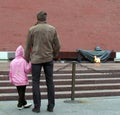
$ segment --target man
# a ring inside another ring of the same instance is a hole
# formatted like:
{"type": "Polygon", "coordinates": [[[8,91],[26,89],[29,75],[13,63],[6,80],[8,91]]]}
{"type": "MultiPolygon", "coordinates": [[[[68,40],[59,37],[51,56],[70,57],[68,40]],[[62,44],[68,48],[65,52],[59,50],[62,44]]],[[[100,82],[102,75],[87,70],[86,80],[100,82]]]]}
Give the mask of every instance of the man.
{"type": "Polygon", "coordinates": [[[50,26],[52,25],[47,24],[46,20],[47,18],[47,13],[43,11],[42,11],[37,14],[37,24],[33,26],[29,29],[28,35],[26,43],[25,54],[25,59],[29,62],[31,59],[32,67],[32,84],[33,90],[32,88],[33,93],[33,97],[34,107],[32,110],[34,112],[40,112],[41,100],[41,94],[39,86],[39,82],[41,73],[42,66],[43,67],[45,75],[47,88],[48,100],[47,111],[52,112],[55,105],[55,95],[54,91],[53,74],[53,59],[57,57],[60,49],[60,43],[58,37],[57,32],[55,28],[56,27],[50,26]]]}

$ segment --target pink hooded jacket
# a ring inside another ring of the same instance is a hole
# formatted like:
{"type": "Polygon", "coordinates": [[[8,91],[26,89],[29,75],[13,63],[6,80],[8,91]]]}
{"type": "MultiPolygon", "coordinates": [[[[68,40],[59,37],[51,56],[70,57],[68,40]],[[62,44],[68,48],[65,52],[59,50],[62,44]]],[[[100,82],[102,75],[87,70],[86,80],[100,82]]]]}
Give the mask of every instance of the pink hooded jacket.
{"type": "Polygon", "coordinates": [[[22,46],[20,45],[16,50],[15,55],[15,59],[12,60],[10,64],[10,68],[9,75],[10,82],[16,86],[28,85],[29,84],[27,74],[31,72],[31,63],[27,63],[27,62],[24,58],[24,50],[22,46]]]}

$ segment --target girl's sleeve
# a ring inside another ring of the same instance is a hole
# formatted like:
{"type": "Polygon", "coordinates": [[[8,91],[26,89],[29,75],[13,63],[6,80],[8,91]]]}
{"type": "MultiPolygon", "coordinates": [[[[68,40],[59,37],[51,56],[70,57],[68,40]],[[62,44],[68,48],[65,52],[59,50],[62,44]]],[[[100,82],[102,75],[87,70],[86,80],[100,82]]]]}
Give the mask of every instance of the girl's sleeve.
{"type": "Polygon", "coordinates": [[[28,73],[26,74],[31,73],[31,69],[32,71],[31,66],[31,62],[27,63],[29,62],[26,62],[25,67],[25,73],[28,73]]]}

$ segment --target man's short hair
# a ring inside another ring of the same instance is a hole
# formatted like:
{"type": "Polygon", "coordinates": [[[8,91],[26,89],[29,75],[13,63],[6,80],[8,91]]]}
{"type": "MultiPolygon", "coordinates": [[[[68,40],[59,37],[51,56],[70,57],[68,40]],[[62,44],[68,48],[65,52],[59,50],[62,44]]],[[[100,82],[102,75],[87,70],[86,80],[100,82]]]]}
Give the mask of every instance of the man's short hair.
{"type": "Polygon", "coordinates": [[[48,14],[44,11],[40,11],[37,15],[37,20],[40,21],[46,21],[47,15],[48,14]]]}

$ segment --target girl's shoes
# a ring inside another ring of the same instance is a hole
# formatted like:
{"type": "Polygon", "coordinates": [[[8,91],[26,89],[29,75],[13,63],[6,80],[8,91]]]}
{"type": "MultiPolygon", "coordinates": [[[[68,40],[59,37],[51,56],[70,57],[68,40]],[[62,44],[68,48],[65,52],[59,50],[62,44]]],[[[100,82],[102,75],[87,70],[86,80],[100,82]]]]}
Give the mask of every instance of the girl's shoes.
{"type": "Polygon", "coordinates": [[[30,103],[28,103],[22,106],[17,106],[18,111],[19,110],[22,110],[24,108],[29,108],[33,105],[30,103]]]}
{"type": "Polygon", "coordinates": [[[17,107],[18,110],[22,110],[24,107],[22,105],[21,107],[17,107]]]}
{"type": "Polygon", "coordinates": [[[26,108],[29,108],[33,105],[31,103],[28,103],[22,107],[26,108]]]}

